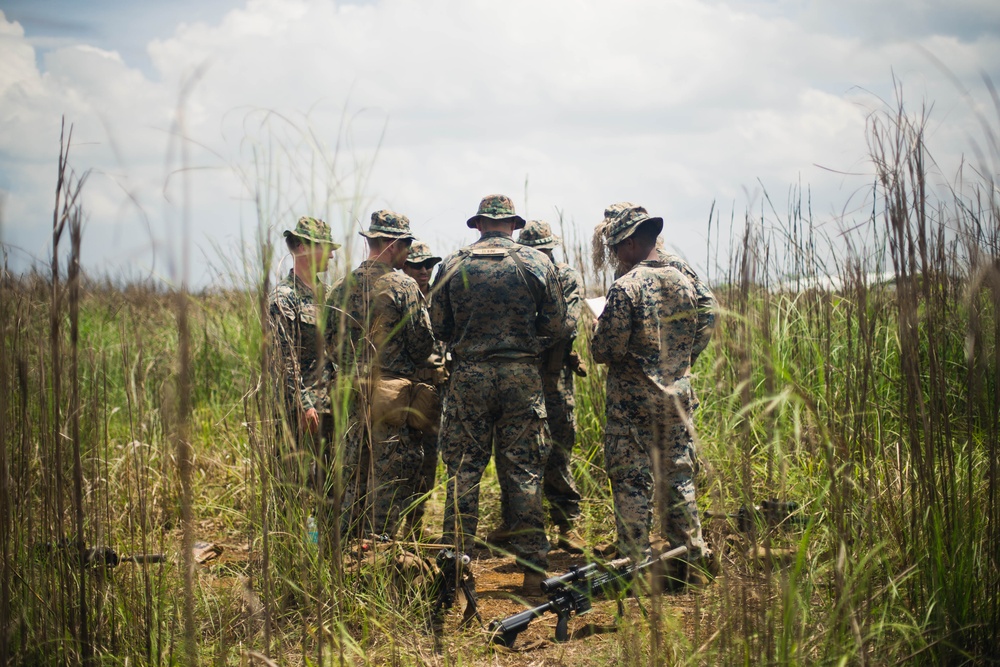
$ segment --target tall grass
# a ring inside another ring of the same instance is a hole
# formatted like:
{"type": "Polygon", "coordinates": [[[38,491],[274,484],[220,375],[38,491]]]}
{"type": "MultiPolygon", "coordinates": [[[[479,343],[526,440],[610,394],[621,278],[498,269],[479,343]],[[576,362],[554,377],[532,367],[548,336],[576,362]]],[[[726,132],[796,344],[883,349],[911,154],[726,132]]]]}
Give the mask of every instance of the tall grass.
{"type": "MultiPolygon", "coordinates": [[[[658,601],[648,619],[630,613],[617,634],[550,649],[544,658],[580,664],[749,663],[797,664],[984,663],[1000,660],[1000,538],[997,533],[997,445],[1000,428],[1000,208],[989,164],[1000,164],[996,143],[984,146],[976,173],[965,171],[945,195],[931,188],[922,114],[908,115],[902,106],[870,118],[869,136],[875,180],[871,217],[843,221],[832,239],[811,218],[807,193],[793,188],[786,214],[770,202],[735,227],[731,256],[711,273],[722,308],[715,340],[697,364],[699,496],[705,509],[720,511],[774,497],[800,501],[805,523],[793,528],[756,525],[745,535],[724,519],[705,519],[706,532],[722,565],[715,586],[658,601]]],[[[284,425],[265,298],[272,287],[273,231],[308,199],[352,233],[358,196],[335,171],[336,160],[302,162],[296,156],[325,150],[307,130],[297,135],[290,125],[253,142],[258,170],[246,176],[257,203],[258,231],[251,250],[229,274],[243,277],[242,287],[195,294],[156,285],[117,285],[89,280],[80,270],[80,179],[60,156],[51,267],[20,277],[4,271],[0,288],[0,658],[12,664],[259,662],[346,664],[489,663],[508,660],[488,652],[481,632],[451,632],[435,659],[418,587],[402,585],[394,553],[356,559],[335,529],[342,475],[336,447],[294,443],[284,425]],[[124,554],[167,552],[168,562],[95,567],[86,549],[101,544],[124,554]],[[217,564],[193,565],[190,542],[208,538],[224,542],[229,552],[217,564]],[[300,194],[291,194],[271,160],[313,164],[300,194]],[[305,529],[309,515],[319,519],[320,539],[313,545],[305,529]],[[60,268],[67,230],[69,269],[60,268]],[[324,484],[306,484],[319,468],[324,484]]],[[[574,469],[585,497],[583,529],[596,544],[613,529],[608,483],[603,469],[604,369],[589,363],[589,377],[577,379],[578,448],[574,469]]],[[[333,386],[335,443],[347,429],[348,379],[333,386]]],[[[611,278],[588,270],[586,255],[563,226],[567,247],[595,292],[611,278]]],[[[575,345],[587,361],[588,325],[575,345]]],[[[484,496],[494,503],[496,481],[488,479],[484,496]]],[[[710,226],[721,235],[718,211],[710,226]]]]}

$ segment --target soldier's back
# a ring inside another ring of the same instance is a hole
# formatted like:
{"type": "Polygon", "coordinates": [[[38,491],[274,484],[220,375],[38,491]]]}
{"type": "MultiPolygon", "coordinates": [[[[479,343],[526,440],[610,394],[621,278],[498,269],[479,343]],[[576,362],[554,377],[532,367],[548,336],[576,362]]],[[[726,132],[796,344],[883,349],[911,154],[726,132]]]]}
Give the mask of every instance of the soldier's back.
{"type": "Polygon", "coordinates": [[[609,367],[609,392],[614,377],[618,376],[632,380],[633,376],[647,380],[643,384],[665,389],[678,379],[689,373],[697,326],[696,297],[692,282],[676,268],[657,261],[643,261],[616,281],[611,288],[621,290],[631,305],[631,334],[623,363],[609,367]]]}
{"type": "Polygon", "coordinates": [[[558,291],[558,279],[551,263],[543,253],[534,249],[517,246],[509,236],[486,236],[480,241],[449,256],[442,265],[439,292],[435,295],[432,310],[436,334],[450,344],[451,353],[458,359],[471,361],[508,358],[512,359],[537,357],[542,349],[539,337],[552,330],[561,331],[565,324],[559,320],[564,319],[565,305],[558,295],[553,298],[553,293],[558,291]]]}

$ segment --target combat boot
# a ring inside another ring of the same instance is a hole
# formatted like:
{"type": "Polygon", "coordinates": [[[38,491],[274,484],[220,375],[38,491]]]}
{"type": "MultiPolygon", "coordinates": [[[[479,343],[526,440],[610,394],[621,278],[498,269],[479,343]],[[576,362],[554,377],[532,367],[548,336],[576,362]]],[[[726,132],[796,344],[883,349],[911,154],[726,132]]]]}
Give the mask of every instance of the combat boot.
{"type": "Polygon", "coordinates": [[[586,543],[576,530],[569,524],[564,524],[559,526],[559,534],[556,541],[556,547],[568,553],[575,554],[583,554],[586,547],[586,543]]]}
{"type": "Polygon", "coordinates": [[[501,525],[489,533],[486,537],[486,541],[491,547],[499,549],[506,549],[510,547],[510,539],[513,535],[505,523],[501,525]]]}

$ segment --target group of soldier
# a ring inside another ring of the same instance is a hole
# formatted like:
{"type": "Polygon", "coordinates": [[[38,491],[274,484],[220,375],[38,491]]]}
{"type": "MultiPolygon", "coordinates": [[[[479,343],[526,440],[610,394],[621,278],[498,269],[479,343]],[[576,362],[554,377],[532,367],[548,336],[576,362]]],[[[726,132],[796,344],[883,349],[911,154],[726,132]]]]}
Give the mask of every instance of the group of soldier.
{"type": "MultiPolygon", "coordinates": [[[[480,239],[442,259],[413,237],[407,217],[385,209],[374,213],[366,231],[368,258],[324,294],[319,278],[337,247],[325,222],[306,216],[284,234],[293,266],[268,299],[281,368],[285,421],[296,443],[322,443],[315,448],[317,468],[337,473],[318,483],[340,512],[328,529],[343,535],[415,535],[422,530],[423,499],[434,486],[439,452],[445,466],[447,495],[441,540],[467,553],[487,544],[513,552],[524,572],[525,592],[538,592],[551,546],[546,530],[543,499],[549,502],[551,522],[557,529],[556,548],[579,553],[586,548],[576,529],[581,500],[570,466],[575,437],[573,381],[588,372],[573,349],[582,306],[578,272],[552,257],[560,242],[546,222],[521,219],[508,196],[486,196],[466,225],[480,232],[480,239]],[[501,524],[484,540],[477,540],[481,478],[492,456],[501,491],[501,524]]],[[[664,220],[629,202],[609,206],[594,238],[618,274],[590,337],[593,360],[607,365],[605,462],[614,500],[618,553],[639,556],[650,553],[655,497],[661,507],[659,531],[666,543],[689,547],[685,563],[697,565],[707,559],[695,498],[694,475],[697,460],[692,419],[697,400],[690,384],[691,366],[711,338],[715,304],[711,292],[684,261],[663,251],[658,239],[664,220]]]]}

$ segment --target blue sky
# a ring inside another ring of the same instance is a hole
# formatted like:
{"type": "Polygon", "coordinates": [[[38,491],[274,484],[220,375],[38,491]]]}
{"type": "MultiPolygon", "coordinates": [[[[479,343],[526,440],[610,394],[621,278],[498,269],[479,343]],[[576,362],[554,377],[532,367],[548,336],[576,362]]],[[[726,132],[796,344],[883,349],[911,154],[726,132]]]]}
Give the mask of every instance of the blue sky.
{"type": "Polygon", "coordinates": [[[667,244],[702,265],[711,203],[739,225],[745,211],[761,213],[764,187],[783,216],[791,187],[809,187],[815,221],[831,236],[866,214],[872,178],[865,137],[869,120],[901,85],[909,111],[932,105],[928,142],[940,166],[935,187],[946,187],[972,142],[983,141],[976,110],[997,121],[981,75],[1000,81],[1000,3],[975,0],[901,3],[887,0],[713,2],[709,0],[544,0],[376,0],[350,3],[315,0],[98,2],[0,0],[0,240],[15,271],[47,259],[60,116],[75,125],[72,164],[77,171],[92,170],[85,194],[84,262],[90,272],[178,281],[185,211],[189,211],[194,283],[205,284],[242,266],[259,231],[274,240],[302,214],[325,215],[357,254],[357,226],[379,207],[409,214],[415,231],[442,253],[474,239],[463,223],[485,193],[507,192],[523,214],[563,224],[566,235],[586,241],[607,203],[632,200],[665,217],[667,244]],[[184,99],[184,132],[176,125],[180,100],[184,99]]]}

